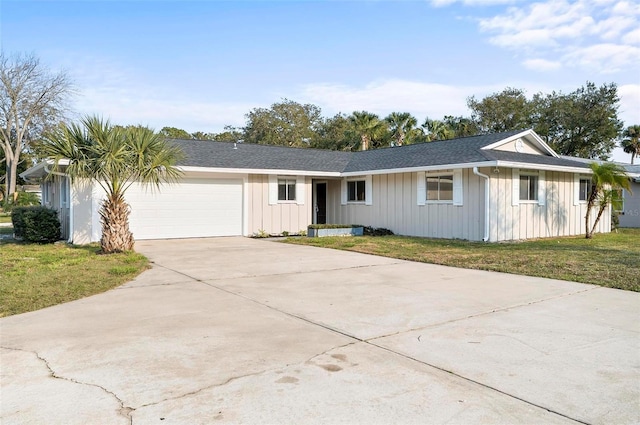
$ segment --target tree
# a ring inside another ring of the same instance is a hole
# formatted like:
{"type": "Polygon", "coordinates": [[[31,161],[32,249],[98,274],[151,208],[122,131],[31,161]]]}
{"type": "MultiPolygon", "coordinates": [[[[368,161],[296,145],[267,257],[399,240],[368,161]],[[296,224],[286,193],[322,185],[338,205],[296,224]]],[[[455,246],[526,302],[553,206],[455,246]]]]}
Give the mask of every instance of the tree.
{"type": "Polygon", "coordinates": [[[375,114],[364,111],[355,111],[349,118],[353,127],[353,131],[358,135],[360,139],[359,141],[361,150],[365,150],[376,147],[379,141],[387,131],[387,126],[385,122],[380,120],[378,116],[375,114]]]}
{"type": "Polygon", "coordinates": [[[126,191],[135,182],[158,187],[163,183],[176,181],[181,173],[175,166],[181,155],[179,148],[166,143],[165,138],[146,127],[114,127],[108,122],[96,117],[85,117],[80,124],[62,125],[46,134],[40,146],[41,152],[54,161],[53,171],[62,171],[59,165],[60,159],[68,159],[70,163],[64,171],[73,180],[87,180],[95,182],[105,190],[106,197],[99,210],[102,226],[101,248],[103,253],[112,253],[132,250],[134,242],[132,234],[129,229],[129,217],[130,209],[124,197],[126,191]]]}
{"type": "Polygon", "coordinates": [[[185,130],[173,127],[164,127],[160,130],[159,134],[167,138],[174,139],[193,139],[194,137],[189,133],[185,130]]]}
{"type": "Polygon", "coordinates": [[[607,84],[597,88],[594,83],[589,82],[568,95],[554,92],[548,95],[536,94],[532,102],[534,114],[531,120],[535,131],[557,152],[561,154],[596,159],[607,159],[610,153],[616,145],[616,141],[623,127],[623,123],[617,117],[619,98],[617,94],[617,87],[615,83],[607,84]]]}
{"type": "Polygon", "coordinates": [[[625,153],[631,154],[631,164],[634,165],[634,160],[636,156],[640,156],[640,125],[632,125],[626,128],[623,134],[624,139],[622,140],[621,145],[625,153]]]}
{"type": "Polygon", "coordinates": [[[350,150],[359,143],[360,138],[355,132],[351,120],[346,115],[339,113],[332,117],[324,120],[319,128],[317,136],[312,143],[312,147],[320,149],[341,150],[350,150]]]}
{"type": "Polygon", "coordinates": [[[455,134],[453,130],[443,121],[426,118],[425,122],[421,125],[424,130],[426,141],[445,140],[454,138],[455,134]]]}
{"type": "Polygon", "coordinates": [[[476,123],[480,131],[484,133],[496,133],[514,130],[527,129],[531,124],[530,119],[532,115],[531,104],[526,98],[524,90],[508,87],[501,92],[492,94],[479,101],[473,96],[467,99],[467,105],[472,112],[472,118],[476,123]]]}
{"type": "Polygon", "coordinates": [[[50,128],[60,120],[68,110],[68,101],[73,91],[71,81],[65,72],[52,73],[40,64],[39,59],[32,55],[24,55],[6,56],[4,52],[0,52],[0,135],[5,161],[6,171],[5,200],[16,191],[17,174],[18,166],[21,161],[21,155],[46,129],[50,128]]]}
{"type": "Polygon", "coordinates": [[[224,132],[213,134],[210,135],[210,139],[214,141],[229,142],[238,142],[243,140],[243,135],[239,128],[229,125],[224,125],[224,132]]]}
{"type": "Polygon", "coordinates": [[[316,135],[322,121],[320,108],[311,104],[301,104],[284,98],[282,102],[273,104],[270,109],[262,108],[255,108],[246,115],[247,122],[244,128],[243,137],[245,142],[249,143],[266,144],[296,147],[308,147],[316,135]]]}
{"type": "Polygon", "coordinates": [[[389,126],[389,130],[393,139],[393,146],[402,146],[409,137],[409,144],[411,141],[411,136],[414,135],[415,126],[417,125],[417,119],[407,112],[402,113],[396,112],[391,112],[385,119],[389,126]]]}
{"type": "Polygon", "coordinates": [[[622,167],[614,163],[608,162],[598,163],[594,162],[589,165],[593,173],[591,177],[591,188],[588,196],[587,209],[585,217],[585,223],[586,239],[592,238],[598,223],[608,205],[615,203],[621,189],[626,189],[630,191],[630,184],[629,179],[622,167]],[[592,227],[589,226],[592,208],[597,207],[598,212],[596,218],[592,227]]]}
{"type": "Polygon", "coordinates": [[[456,117],[454,116],[445,116],[443,120],[447,127],[451,130],[453,134],[453,138],[467,137],[476,135],[480,133],[479,129],[476,123],[470,118],[465,117],[461,116],[456,117]]]}

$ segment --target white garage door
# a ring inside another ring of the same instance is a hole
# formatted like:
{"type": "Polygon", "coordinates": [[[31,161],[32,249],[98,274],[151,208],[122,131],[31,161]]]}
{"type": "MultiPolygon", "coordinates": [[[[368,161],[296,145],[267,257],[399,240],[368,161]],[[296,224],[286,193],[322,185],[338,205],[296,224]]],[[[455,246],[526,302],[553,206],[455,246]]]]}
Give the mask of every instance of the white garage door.
{"type": "Polygon", "coordinates": [[[130,228],[136,240],[147,239],[181,238],[242,235],[242,179],[182,179],[179,183],[161,186],[160,190],[150,187],[145,188],[135,184],[126,192],[126,198],[131,207],[130,228]]]}

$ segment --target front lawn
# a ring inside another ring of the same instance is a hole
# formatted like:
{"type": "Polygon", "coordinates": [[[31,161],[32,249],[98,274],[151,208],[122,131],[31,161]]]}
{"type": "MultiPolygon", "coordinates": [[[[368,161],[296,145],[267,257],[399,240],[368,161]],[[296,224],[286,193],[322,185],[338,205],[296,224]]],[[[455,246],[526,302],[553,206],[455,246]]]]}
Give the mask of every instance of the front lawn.
{"type": "Polygon", "coordinates": [[[596,234],[593,239],[587,240],[584,236],[542,239],[530,241],[503,243],[491,243],[395,236],[367,237],[287,238],[286,243],[307,245],[346,250],[395,258],[472,269],[487,270],[588,283],[609,287],[640,292],[640,229],[620,229],[618,233],[596,234]]]}
{"type": "MultiPolygon", "coordinates": [[[[120,285],[132,279],[148,267],[148,260],[139,253],[127,253],[108,255],[96,255],[100,247],[96,245],[84,246],[70,246],[63,243],[43,245],[19,243],[12,240],[0,241],[0,317],[31,311],[100,293],[120,285]]],[[[12,232],[12,228],[3,229],[12,232]]]]}

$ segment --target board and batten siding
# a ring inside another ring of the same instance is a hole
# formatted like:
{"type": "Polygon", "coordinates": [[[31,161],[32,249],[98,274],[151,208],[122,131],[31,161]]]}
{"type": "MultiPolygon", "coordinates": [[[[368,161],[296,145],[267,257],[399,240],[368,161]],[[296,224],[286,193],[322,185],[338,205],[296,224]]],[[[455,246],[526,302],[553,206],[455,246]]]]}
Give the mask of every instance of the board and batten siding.
{"type": "MultiPolygon", "coordinates": [[[[327,222],[342,224],[361,224],[367,226],[387,228],[400,235],[480,241],[484,238],[485,209],[485,181],[468,168],[462,171],[463,193],[463,205],[459,206],[451,203],[428,203],[417,205],[417,184],[419,172],[376,175],[372,176],[371,205],[360,203],[341,204],[341,180],[328,180],[327,222]]],[[[585,233],[586,202],[575,202],[575,174],[571,173],[546,171],[543,176],[538,173],[542,186],[543,202],[518,202],[514,206],[514,175],[512,169],[480,168],[479,172],[489,176],[489,242],[578,235],[585,233]]],[[[600,222],[596,231],[604,233],[611,231],[609,207],[600,222]]],[[[595,219],[596,213],[592,213],[591,224],[595,219]]]]}
{"type": "MultiPolygon", "coordinates": [[[[327,222],[341,224],[358,224],[380,228],[387,228],[400,235],[454,239],[482,240],[484,228],[484,182],[469,169],[462,170],[463,205],[453,205],[453,203],[428,203],[421,205],[417,204],[418,172],[372,175],[371,206],[364,203],[353,203],[341,204],[341,180],[329,180],[327,194],[327,222]]],[[[452,174],[451,170],[440,173],[452,174]]]]}
{"type": "Polygon", "coordinates": [[[248,184],[248,212],[249,216],[248,231],[250,235],[263,231],[269,234],[278,235],[285,231],[291,233],[297,233],[302,230],[306,230],[312,219],[312,186],[310,177],[282,176],[282,178],[297,179],[296,195],[300,192],[298,186],[301,182],[304,186],[303,202],[293,201],[270,204],[269,199],[269,175],[249,175],[248,184]]]}
{"type": "MultiPolygon", "coordinates": [[[[487,170],[486,174],[490,176],[490,197],[489,242],[564,236],[580,235],[585,233],[586,202],[575,202],[575,174],[571,173],[545,171],[544,176],[544,189],[545,197],[542,205],[538,202],[521,202],[517,205],[513,205],[513,197],[517,192],[514,188],[514,169],[500,168],[498,173],[487,170]]],[[[611,228],[610,215],[610,208],[606,209],[597,228],[596,232],[610,232],[611,228]]],[[[596,211],[591,216],[591,225],[595,221],[596,211]]]]}

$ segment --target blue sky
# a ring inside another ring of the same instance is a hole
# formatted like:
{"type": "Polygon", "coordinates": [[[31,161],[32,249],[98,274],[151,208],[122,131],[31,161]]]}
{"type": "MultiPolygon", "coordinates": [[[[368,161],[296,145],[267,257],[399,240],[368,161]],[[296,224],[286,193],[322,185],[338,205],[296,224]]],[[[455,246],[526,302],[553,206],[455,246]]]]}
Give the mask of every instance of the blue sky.
{"type": "MultiPolygon", "coordinates": [[[[0,5],[1,45],[4,52],[33,52],[51,69],[66,69],[76,82],[79,93],[74,106],[79,114],[100,114],[119,124],[145,124],[154,127],[173,126],[192,131],[222,131],[224,124],[244,125],[244,115],[255,107],[267,107],[283,98],[319,105],[325,116],[364,109],[384,116],[393,111],[411,111],[421,123],[426,117],[441,118],[445,115],[467,115],[466,98],[472,95],[480,98],[509,86],[525,89],[530,96],[540,91],[572,91],[589,81],[618,84],[621,101],[620,116],[627,125],[640,123],[640,3],[626,0],[543,0],[532,2],[509,0],[359,1],[115,1],[57,1],[3,0],[0,5]]],[[[617,159],[628,160],[628,156],[615,154],[617,159]]]]}

